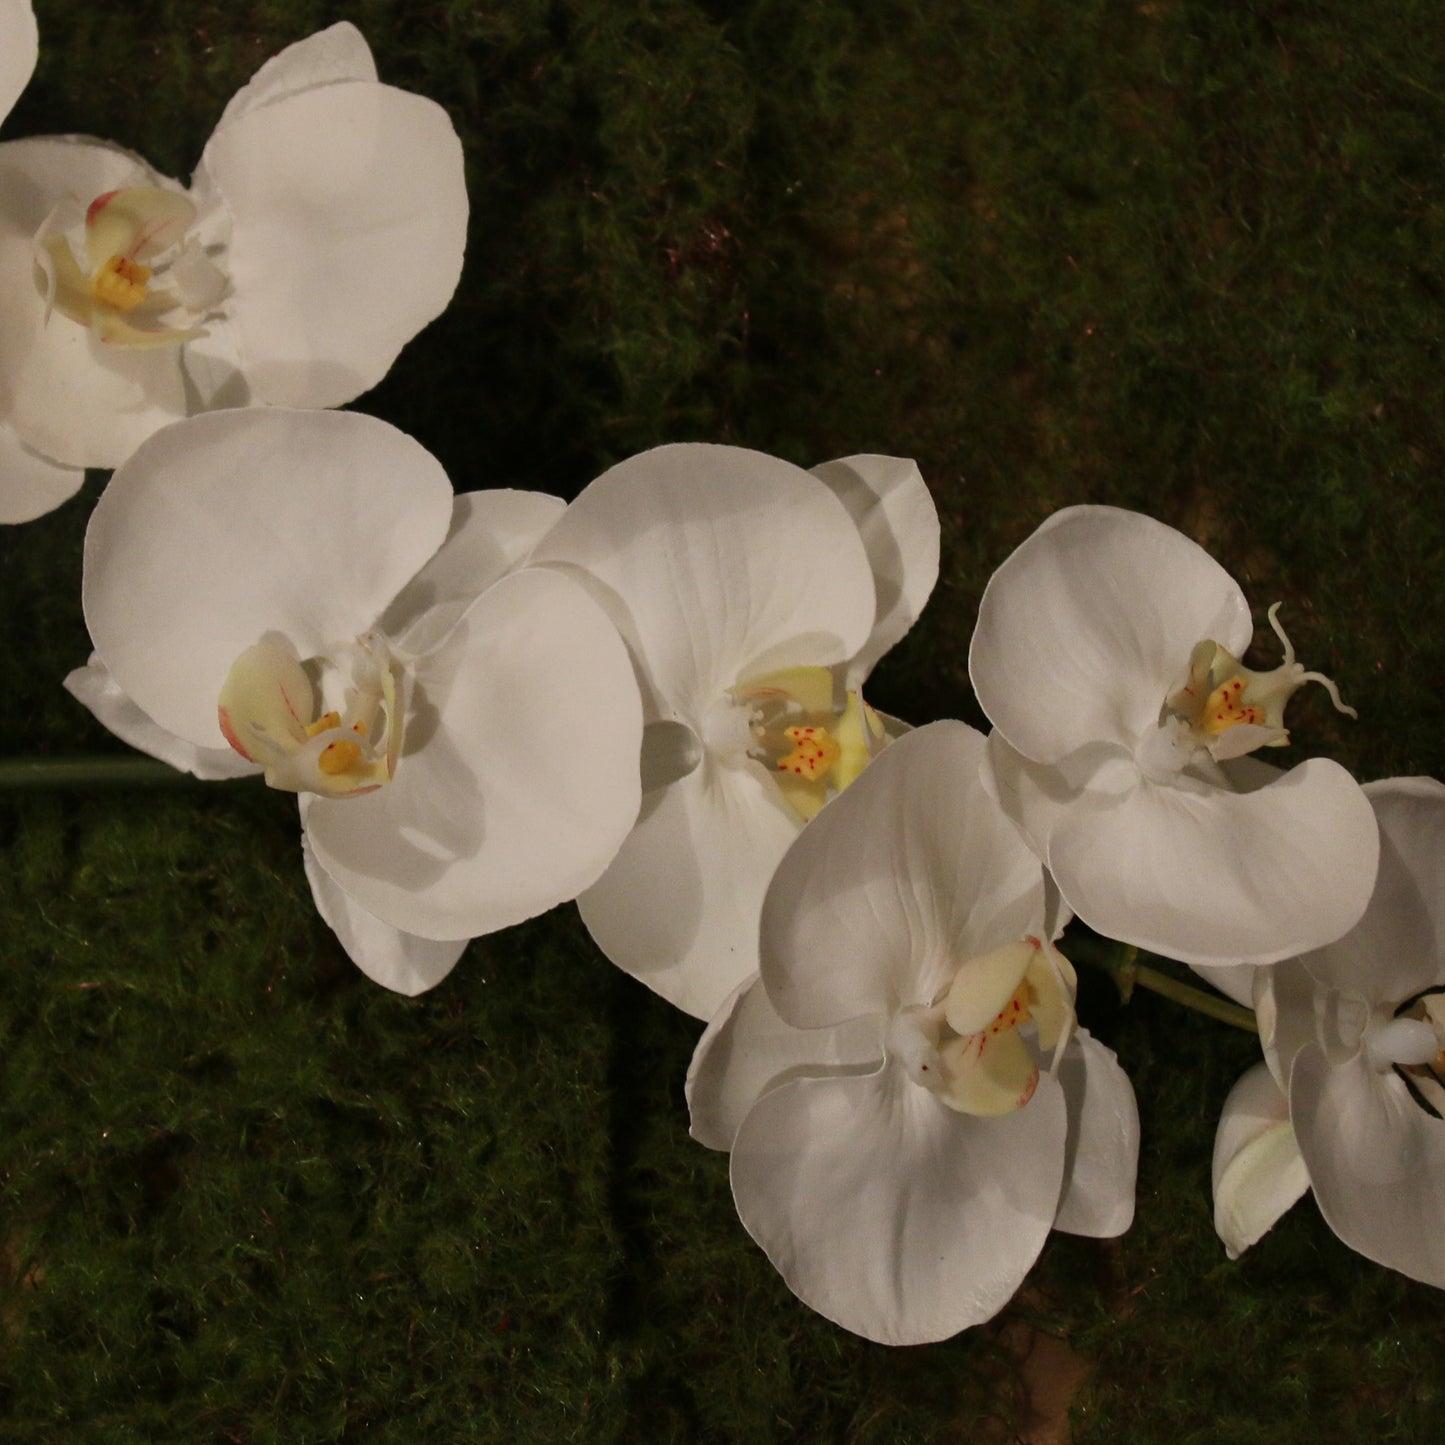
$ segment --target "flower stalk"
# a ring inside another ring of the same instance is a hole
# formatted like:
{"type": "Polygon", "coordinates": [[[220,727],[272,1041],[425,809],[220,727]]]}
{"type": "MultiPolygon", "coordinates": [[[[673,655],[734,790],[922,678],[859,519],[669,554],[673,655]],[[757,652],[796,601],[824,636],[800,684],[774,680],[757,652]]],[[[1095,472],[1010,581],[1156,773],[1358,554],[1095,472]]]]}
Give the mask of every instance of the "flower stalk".
{"type": "MultiPolygon", "coordinates": [[[[64,758],[0,758],[0,793],[121,789],[186,788],[213,785],[148,757],[95,755],[64,758]]],[[[231,780],[246,783],[250,779],[231,780]]]]}
{"type": "Polygon", "coordinates": [[[1067,945],[1070,959],[1097,967],[1108,974],[1117,987],[1122,1002],[1128,1005],[1136,988],[1143,988],[1197,1012],[1257,1035],[1260,1031],[1253,1011],[1215,994],[1183,982],[1147,964],[1139,962],[1140,950],[1132,945],[1111,945],[1102,940],[1070,938],[1067,945]]]}

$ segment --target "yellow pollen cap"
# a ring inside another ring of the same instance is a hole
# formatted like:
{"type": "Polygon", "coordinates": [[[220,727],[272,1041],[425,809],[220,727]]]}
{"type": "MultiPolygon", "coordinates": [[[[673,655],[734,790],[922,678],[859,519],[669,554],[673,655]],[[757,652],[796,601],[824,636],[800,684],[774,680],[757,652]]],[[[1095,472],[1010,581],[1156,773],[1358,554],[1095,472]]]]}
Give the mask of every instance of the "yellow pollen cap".
{"type": "Polygon", "coordinates": [[[329,744],[321,752],[317,760],[318,769],[329,776],[337,776],[350,770],[360,759],[362,750],[359,744],[349,739],[340,739],[329,744]]]}
{"type": "Polygon", "coordinates": [[[132,311],[146,299],[148,282],[152,274],[151,268],[122,256],[113,256],[97,270],[91,282],[92,293],[97,301],[122,312],[132,311]]]}

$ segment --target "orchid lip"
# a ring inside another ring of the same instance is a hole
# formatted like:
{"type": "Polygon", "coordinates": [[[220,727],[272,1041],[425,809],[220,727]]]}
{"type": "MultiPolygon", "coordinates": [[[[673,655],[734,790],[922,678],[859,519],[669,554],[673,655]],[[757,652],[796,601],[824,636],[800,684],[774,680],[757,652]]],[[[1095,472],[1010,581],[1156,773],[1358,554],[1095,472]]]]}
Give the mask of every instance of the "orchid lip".
{"type": "Polygon", "coordinates": [[[1309,681],[1323,685],[1336,709],[1353,718],[1358,712],[1342,702],[1336,683],[1323,674],[1306,670],[1296,659],[1294,648],[1277,617],[1281,604],[1276,602],[1268,609],[1268,620],[1285,653],[1279,666],[1267,672],[1252,671],[1218,642],[1208,638],[1195,645],[1189,658],[1184,684],[1168,695],[1160,709],[1159,729],[1172,732],[1177,747],[1206,752],[1216,761],[1226,761],[1266,747],[1285,747],[1290,741],[1283,714],[1292,694],[1309,681]]]}
{"type": "Polygon", "coordinates": [[[393,778],[401,752],[404,707],[399,688],[400,668],[383,639],[374,633],[358,640],[350,658],[350,681],[337,708],[318,703],[310,675],[289,645],[267,639],[243,652],[231,667],[218,701],[218,724],[235,752],[263,767],[267,784],[280,790],[342,798],[373,791],[393,778]]]}
{"type": "Polygon", "coordinates": [[[735,748],[767,766],[787,803],[805,821],[813,818],[829,798],[849,786],[888,741],[882,720],[855,689],[845,690],[840,699],[833,669],[806,665],[749,678],[730,688],[728,713],[735,748]]]}
{"type": "Polygon", "coordinates": [[[929,1005],[905,1006],[891,1018],[885,1041],[886,1053],[914,1081],[956,1112],[980,1116],[1002,1115],[1026,1106],[1036,1091],[1040,1070],[1023,1032],[1026,1028],[1040,1051],[1052,1052],[1055,1065],[1073,1031],[1073,971],[1058,952],[1032,935],[961,963],[950,982],[929,1005]]]}
{"type": "Polygon", "coordinates": [[[46,303],[47,317],[56,310],[72,322],[92,330],[101,342],[121,348],[140,349],[179,345],[207,334],[195,324],[218,303],[225,290],[225,277],[188,237],[198,213],[188,197],[157,186],[133,186],[108,190],[83,207],[74,196],[63,196],[42,223],[33,240],[36,285],[46,303]]]}

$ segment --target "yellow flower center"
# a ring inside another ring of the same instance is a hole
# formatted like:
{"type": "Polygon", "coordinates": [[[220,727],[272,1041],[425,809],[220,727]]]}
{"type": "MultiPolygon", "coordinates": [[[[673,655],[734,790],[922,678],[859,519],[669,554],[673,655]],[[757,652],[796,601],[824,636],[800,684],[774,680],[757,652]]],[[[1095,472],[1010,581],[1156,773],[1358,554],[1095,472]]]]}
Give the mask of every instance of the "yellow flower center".
{"type": "Polygon", "coordinates": [[[1073,1031],[1075,982],[1072,968],[1057,950],[1030,936],[964,962],[931,1005],[902,1009],[889,1026],[886,1048],[914,1080],[955,1111],[980,1116],[1002,1115],[1026,1106],[1037,1088],[1040,1067],[1021,1030],[1032,1025],[1038,1049],[1057,1060],[1073,1031]]]}
{"type": "Polygon", "coordinates": [[[293,651],[268,642],[247,649],[233,664],[218,701],[218,722],[229,744],[244,757],[263,766],[267,783],[279,789],[341,798],[371,791],[392,779],[399,759],[402,736],[402,712],[393,664],[384,642],[374,637],[359,642],[344,711],[330,710],[317,716],[313,684],[293,651]]]}
{"type": "Polygon", "coordinates": [[[1208,749],[1219,760],[1240,756],[1261,747],[1287,746],[1290,736],[1284,724],[1284,710],[1292,694],[1309,681],[1323,685],[1336,709],[1354,718],[1355,710],[1343,704],[1334,681],[1297,663],[1293,647],[1277,618],[1280,603],[1270,607],[1267,619],[1285,649],[1280,666],[1263,673],[1246,668],[1241,660],[1211,638],[1200,642],[1192,649],[1185,684],[1168,696],[1161,710],[1161,725],[1172,719],[1182,724],[1198,745],[1208,749]],[[1242,726],[1249,730],[1244,735],[1233,732],[1242,726]]]}
{"type": "Polygon", "coordinates": [[[830,796],[849,786],[888,741],[881,719],[854,690],[845,693],[840,703],[835,700],[835,679],[832,670],[821,666],[800,666],[750,678],[732,689],[733,698],[749,709],[754,746],[750,753],[772,769],[784,798],[805,821],[816,815],[830,796]]]}
{"type": "Polygon", "coordinates": [[[145,301],[147,294],[147,285],[152,275],[152,269],[124,256],[111,256],[93,275],[90,285],[91,294],[97,302],[123,312],[130,312],[145,301]]]}
{"type": "Polygon", "coordinates": [[[815,726],[784,728],[784,736],[793,744],[793,750],[778,762],[777,768],[812,782],[825,777],[841,757],[842,747],[826,728],[815,726]]]}
{"type": "Polygon", "coordinates": [[[198,214],[189,198],[159,186],[117,188],[96,197],[84,209],[75,196],[63,196],[42,224],[33,241],[36,283],[49,309],[89,329],[105,344],[128,348],[176,346],[206,333],[189,325],[218,302],[225,289],[224,275],[186,238],[198,214]]]}

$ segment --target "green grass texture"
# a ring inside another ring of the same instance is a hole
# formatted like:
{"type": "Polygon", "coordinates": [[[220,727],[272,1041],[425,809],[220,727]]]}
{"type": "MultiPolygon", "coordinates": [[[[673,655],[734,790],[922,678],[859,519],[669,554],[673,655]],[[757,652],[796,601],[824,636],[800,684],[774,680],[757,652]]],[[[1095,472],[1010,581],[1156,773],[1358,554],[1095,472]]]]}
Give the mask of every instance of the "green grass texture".
{"type": "MultiPolygon", "coordinates": [[[[1206,544],[1263,610],[1276,600],[1303,662],[1336,678],[1357,723],[1307,689],[1290,710],[1296,757],[1331,755],[1364,779],[1445,771],[1445,487],[1445,29],[1435,0],[291,0],[36,1],[41,60],[3,135],[77,132],[115,139],[184,180],[228,98],[270,53],[340,18],[362,28],[384,79],[443,104],[466,145],[472,226],[457,298],[356,406],[399,425],[439,456],[458,488],[525,487],[571,496],[613,461],[667,440],[733,441],[807,464],[868,450],[916,457],[943,516],[943,574],[924,619],[876,672],[869,700],[915,723],[951,716],[982,724],[965,669],[977,600],[991,571],[1052,509],[1089,500],[1146,510],[1206,544]]],[[[735,1219],[724,1158],[689,1141],[681,1083],[699,1028],[604,962],[570,908],[474,943],[442,987],[411,1001],[366,982],[315,915],[302,873],[294,799],[244,784],[143,791],[98,788],[0,795],[0,1440],[51,1445],[411,1445],[415,1442],[1057,1442],[1191,1445],[1436,1440],[1445,1399],[1445,1297],[1362,1260],[1335,1240],[1308,1197],[1239,1262],[1228,1262],[1211,1226],[1210,1151],[1220,1105],[1258,1047],[1246,1034],[1086,975],[1080,1016],[1117,1050],[1138,1091],[1143,1133],[1137,1223],[1117,1242],[1056,1237],[1000,1319],[937,1345],[890,1351],[845,1334],[796,1302],[735,1219]],[[1042,1404],[1041,1347],[1069,1364],[1062,1403],[1042,1404]]],[[[103,474],[42,521],[0,530],[0,750],[13,758],[125,753],[58,685],[89,651],[80,605],[81,539],[103,474]]]]}

